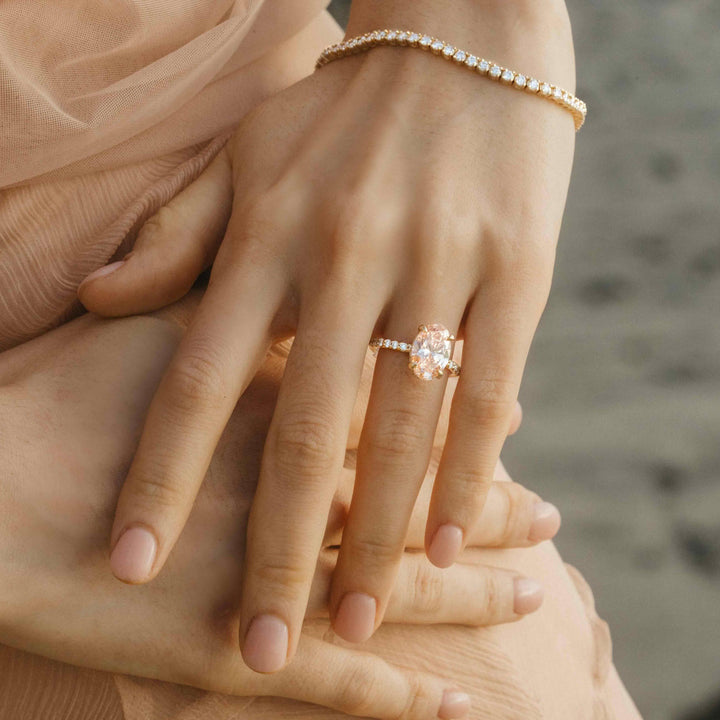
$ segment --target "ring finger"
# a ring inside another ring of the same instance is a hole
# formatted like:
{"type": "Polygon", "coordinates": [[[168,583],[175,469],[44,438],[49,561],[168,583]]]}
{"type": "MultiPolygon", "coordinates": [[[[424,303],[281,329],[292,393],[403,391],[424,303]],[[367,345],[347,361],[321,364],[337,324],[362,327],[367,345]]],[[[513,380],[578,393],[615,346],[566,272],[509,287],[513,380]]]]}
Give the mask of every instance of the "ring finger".
{"type": "MultiPolygon", "coordinates": [[[[369,638],[381,622],[403,551],[409,522],[417,495],[427,470],[446,383],[445,379],[425,381],[408,368],[408,354],[381,348],[377,359],[369,403],[358,450],[357,477],[333,583],[330,605],[334,629],[338,635],[351,642],[361,642],[369,638]]],[[[418,332],[418,319],[439,320],[455,329],[463,316],[464,303],[439,295],[433,303],[428,296],[412,293],[403,298],[403,306],[413,308],[412,315],[405,312],[390,315],[385,338],[408,341],[418,332]]],[[[420,366],[418,372],[429,368],[420,366]]]]}

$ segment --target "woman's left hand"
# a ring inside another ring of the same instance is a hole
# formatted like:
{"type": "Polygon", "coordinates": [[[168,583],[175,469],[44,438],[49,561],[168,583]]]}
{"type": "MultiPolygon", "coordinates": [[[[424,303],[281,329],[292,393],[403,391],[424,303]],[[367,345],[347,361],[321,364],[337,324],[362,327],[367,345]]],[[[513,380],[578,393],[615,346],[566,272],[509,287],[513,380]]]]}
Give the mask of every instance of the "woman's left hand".
{"type": "MultiPolygon", "coordinates": [[[[477,523],[510,422],[528,350],[548,294],[573,155],[574,127],[571,115],[550,102],[499,86],[431,55],[412,49],[382,47],[333,63],[267,101],[248,117],[210,170],[149,223],[130,259],[114,273],[86,281],[79,296],[88,308],[106,314],[134,313],[162,305],[182,294],[208,262],[230,211],[232,215],[213,266],[209,288],[151,404],[142,437],[119,500],[111,540],[115,573],[126,582],[143,583],[157,576],[182,530],[223,428],[273,340],[295,335],[267,442],[250,519],[239,638],[247,665],[264,673],[281,669],[295,652],[332,499],[341,468],[366,350],[373,334],[410,342],[420,323],[440,323],[465,339],[463,364],[425,530],[425,548],[432,563],[445,568],[454,562],[477,523]]],[[[381,351],[358,453],[357,480],[332,585],[329,611],[337,634],[356,642],[369,637],[382,621],[400,562],[414,502],[427,469],[446,381],[424,382],[414,376],[400,352],[381,351]]],[[[443,16],[427,31],[573,91],[574,71],[569,25],[562,3],[443,2],[443,16]]],[[[419,1],[382,25],[427,25],[419,1]]],[[[349,35],[373,29],[358,11],[349,35]]]]}

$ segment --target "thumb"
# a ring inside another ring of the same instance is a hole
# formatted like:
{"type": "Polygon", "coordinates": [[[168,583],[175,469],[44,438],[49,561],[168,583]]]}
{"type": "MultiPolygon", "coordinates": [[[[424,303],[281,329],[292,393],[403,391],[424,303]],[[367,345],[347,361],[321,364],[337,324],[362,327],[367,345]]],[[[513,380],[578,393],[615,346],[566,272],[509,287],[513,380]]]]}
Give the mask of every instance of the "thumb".
{"type": "Polygon", "coordinates": [[[228,153],[224,148],[199,177],[145,223],[139,233],[133,250],[125,259],[100,268],[85,278],[78,289],[78,297],[88,310],[103,316],[121,316],[149,312],[170,304],[183,297],[190,289],[200,273],[211,264],[223,237],[231,212],[233,195],[232,172],[228,153]]]}

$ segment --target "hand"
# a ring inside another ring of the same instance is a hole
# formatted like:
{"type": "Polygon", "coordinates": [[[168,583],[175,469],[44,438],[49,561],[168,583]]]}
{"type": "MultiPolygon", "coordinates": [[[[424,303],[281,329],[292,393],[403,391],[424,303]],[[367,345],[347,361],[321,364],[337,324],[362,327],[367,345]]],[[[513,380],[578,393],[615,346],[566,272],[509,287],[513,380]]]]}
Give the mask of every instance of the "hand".
{"type": "MultiPolygon", "coordinates": [[[[453,685],[443,678],[398,667],[367,653],[341,647],[327,640],[327,616],[331,576],[337,557],[336,549],[355,475],[350,467],[343,471],[311,589],[307,624],[299,645],[297,662],[280,674],[260,676],[243,666],[234,641],[239,623],[237,595],[247,519],[261,450],[285,359],[277,347],[243,397],[223,437],[183,535],[161,579],[143,588],[131,588],[116,582],[107,571],[103,540],[107,536],[124,469],[129,464],[147,405],[182,332],[175,324],[146,317],[108,323],[86,316],[0,356],[0,436],[4,436],[0,490],[6,522],[0,525],[1,595],[0,642],[78,665],[176,682],[236,695],[277,695],[325,705],[356,715],[414,720],[446,715],[460,702],[458,693],[443,695],[453,685]]],[[[528,582],[516,573],[483,565],[471,549],[451,571],[439,571],[413,549],[422,547],[424,518],[432,485],[430,475],[422,490],[386,616],[391,622],[486,624],[513,620],[537,606],[539,595],[528,592],[528,582]]],[[[492,485],[481,525],[469,539],[469,546],[527,547],[557,531],[536,495],[513,483],[498,482],[492,485]]]]}
{"type": "MultiPolygon", "coordinates": [[[[87,280],[79,295],[89,309],[112,314],[145,310],[179,296],[211,258],[231,207],[230,176],[235,189],[231,218],[213,266],[209,289],[150,407],[142,437],[119,500],[111,541],[113,571],[126,582],[143,583],[159,574],[181,532],[226,421],[273,340],[295,335],[265,450],[250,521],[241,608],[240,641],[249,667],[266,672],[280,669],[295,652],[328,515],[342,462],[368,341],[375,334],[411,341],[419,322],[439,321],[465,339],[464,367],[453,402],[450,426],[428,513],[424,544],[430,561],[441,567],[452,565],[476,528],[510,421],[528,349],[547,296],[572,159],[574,132],[572,116],[550,103],[499,87],[427,54],[399,48],[380,48],[332,64],[264,103],[242,123],[233,140],[206,175],[154,219],[127,263],[108,276],[87,280]]],[[[381,351],[358,454],[357,481],[332,586],[329,611],[337,634],[353,642],[368,638],[386,614],[416,496],[427,469],[446,382],[419,382],[400,353],[381,351]]],[[[519,17],[531,3],[483,3],[504,19],[501,35],[491,21],[455,27],[458,45],[481,48],[491,58],[573,89],[572,47],[566,16],[543,8],[542,19],[519,17]]]]}

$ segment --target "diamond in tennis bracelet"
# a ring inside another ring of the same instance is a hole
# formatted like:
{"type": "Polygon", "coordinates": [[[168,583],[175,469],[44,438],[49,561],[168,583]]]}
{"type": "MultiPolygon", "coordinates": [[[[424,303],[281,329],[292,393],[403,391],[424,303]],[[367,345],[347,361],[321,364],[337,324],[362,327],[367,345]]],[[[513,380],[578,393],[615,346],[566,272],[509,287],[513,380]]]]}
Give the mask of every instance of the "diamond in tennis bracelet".
{"type": "Polygon", "coordinates": [[[409,366],[418,378],[429,381],[442,375],[449,362],[452,351],[451,332],[441,324],[432,324],[420,326],[418,334],[414,340],[411,348],[409,366]]]}

